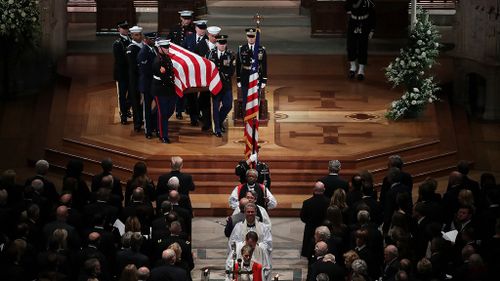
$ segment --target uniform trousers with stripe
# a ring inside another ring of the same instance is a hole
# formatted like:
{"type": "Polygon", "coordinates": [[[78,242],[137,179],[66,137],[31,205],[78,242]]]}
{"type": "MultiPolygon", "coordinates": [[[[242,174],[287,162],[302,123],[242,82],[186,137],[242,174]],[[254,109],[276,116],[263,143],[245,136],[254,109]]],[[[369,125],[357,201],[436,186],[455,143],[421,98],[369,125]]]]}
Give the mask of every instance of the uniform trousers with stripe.
{"type": "Polygon", "coordinates": [[[215,128],[214,129],[216,133],[221,131],[221,125],[224,121],[232,108],[232,91],[231,87],[224,87],[217,95],[213,96],[213,119],[215,128]]]}
{"type": "Polygon", "coordinates": [[[155,96],[155,100],[157,104],[158,112],[158,117],[157,115],[158,122],[158,126],[160,134],[160,137],[164,138],[168,138],[168,120],[173,114],[175,110],[175,106],[177,101],[177,95],[169,95],[167,96],[155,96]]]}
{"type": "Polygon", "coordinates": [[[130,102],[127,97],[128,87],[129,87],[129,83],[128,79],[124,79],[116,81],[117,85],[117,89],[118,101],[119,108],[121,121],[125,121],[127,120],[127,116],[126,115],[130,107],[130,102]]]}
{"type": "Polygon", "coordinates": [[[145,134],[150,134],[154,131],[157,130],[157,109],[156,107],[153,111],[152,107],[151,109],[154,98],[151,94],[150,88],[149,90],[142,94],[143,96],[143,108],[144,124],[145,134]]]}

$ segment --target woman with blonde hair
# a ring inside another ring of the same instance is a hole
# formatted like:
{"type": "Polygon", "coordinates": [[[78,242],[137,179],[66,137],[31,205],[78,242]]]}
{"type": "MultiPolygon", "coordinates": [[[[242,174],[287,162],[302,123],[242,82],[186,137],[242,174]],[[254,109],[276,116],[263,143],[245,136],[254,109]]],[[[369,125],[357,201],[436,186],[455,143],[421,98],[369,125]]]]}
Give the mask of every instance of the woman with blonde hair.
{"type": "Polygon", "coordinates": [[[347,270],[346,279],[348,281],[352,280],[353,271],[352,267],[352,263],[356,260],[360,258],[359,255],[353,250],[351,250],[343,254],[344,262],[346,270],[347,270]]]}
{"type": "Polygon", "coordinates": [[[330,206],[334,206],[338,207],[341,211],[342,212],[343,222],[347,225],[349,225],[349,214],[349,207],[347,204],[346,197],[346,193],[343,189],[339,188],[334,191],[334,192],[330,202],[330,206]]]}
{"type": "Polygon", "coordinates": [[[125,222],[125,233],[130,231],[131,232],[137,232],[141,233],[141,224],[139,218],[136,216],[131,216],[127,218],[125,222]]]}

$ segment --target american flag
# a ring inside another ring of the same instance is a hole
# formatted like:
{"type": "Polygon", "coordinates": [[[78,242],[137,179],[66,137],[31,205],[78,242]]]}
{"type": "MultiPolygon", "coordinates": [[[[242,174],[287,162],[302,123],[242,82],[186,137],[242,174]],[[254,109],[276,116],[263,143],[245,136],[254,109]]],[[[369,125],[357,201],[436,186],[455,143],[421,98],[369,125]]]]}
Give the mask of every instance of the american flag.
{"type": "Polygon", "coordinates": [[[245,148],[245,158],[248,159],[252,153],[258,153],[258,130],[259,122],[258,118],[259,112],[259,86],[258,84],[259,80],[258,67],[259,69],[258,60],[258,53],[260,42],[260,32],[257,28],[255,44],[253,50],[253,56],[251,69],[249,78],[249,82],[247,96],[247,101],[245,110],[244,125],[244,136],[246,145],[245,148]]]}
{"type": "Polygon", "coordinates": [[[211,61],[185,49],[175,44],[170,43],[169,55],[173,63],[175,80],[176,92],[179,97],[182,97],[185,89],[190,88],[197,88],[208,87],[211,93],[215,95],[219,93],[222,88],[222,83],[219,76],[219,72],[215,64],[211,61]]]}

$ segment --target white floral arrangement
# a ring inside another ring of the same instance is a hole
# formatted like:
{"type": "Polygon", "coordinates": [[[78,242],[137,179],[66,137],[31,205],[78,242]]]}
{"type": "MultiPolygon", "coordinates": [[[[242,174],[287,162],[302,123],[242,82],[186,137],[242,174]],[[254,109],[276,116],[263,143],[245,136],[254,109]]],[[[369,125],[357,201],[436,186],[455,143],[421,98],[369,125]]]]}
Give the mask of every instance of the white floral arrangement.
{"type": "Polygon", "coordinates": [[[400,50],[399,56],[385,68],[385,74],[389,82],[393,83],[393,88],[403,86],[406,90],[400,99],[393,101],[385,116],[393,120],[397,120],[403,118],[416,116],[425,110],[427,104],[431,103],[438,100],[436,93],[439,89],[432,76],[426,78],[426,71],[432,68],[439,54],[439,49],[440,45],[438,42],[440,35],[437,29],[429,19],[429,14],[424,10],[418,7],[417,12],[417,20],[414,27],[410,32],[408,46],[400,50]]]}
{"type": "Polygon", "coordinates": [[[36,40],[40,30],[40,20],[39,1],[35,0],[0,0],[0,37],[14,40],[14,42],[36,40]]]}

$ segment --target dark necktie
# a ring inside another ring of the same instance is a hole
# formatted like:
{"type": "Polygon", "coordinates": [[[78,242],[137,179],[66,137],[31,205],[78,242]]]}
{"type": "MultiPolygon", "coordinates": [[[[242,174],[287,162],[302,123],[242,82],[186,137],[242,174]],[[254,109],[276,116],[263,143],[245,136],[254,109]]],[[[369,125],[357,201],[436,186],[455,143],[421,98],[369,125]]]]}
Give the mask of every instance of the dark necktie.
{"type": "Polygon", "coordinates": [[[198,44],[200,42],[202,37],[198,37],[197,42],[198,44]]]}

